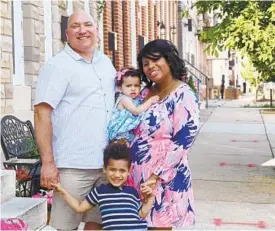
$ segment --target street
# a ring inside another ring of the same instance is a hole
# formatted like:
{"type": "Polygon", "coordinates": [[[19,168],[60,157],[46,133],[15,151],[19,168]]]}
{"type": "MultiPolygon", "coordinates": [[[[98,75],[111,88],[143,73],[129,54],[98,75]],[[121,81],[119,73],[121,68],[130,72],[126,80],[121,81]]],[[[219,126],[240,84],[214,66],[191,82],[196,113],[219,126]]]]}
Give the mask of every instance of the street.
{"type": "Polygon", "coordinates": [[[200,131],[189,154],[189,161],[193,177],[195,203],[196,209],[196,224],[192,229],[196,230],[201,229],[218,229],[222,230],[233,229],[237,230],[258,229],[275,230],[275,168],[273,159],[273,166],[260,166],[264,163],[272,159],[272,148],[275,153],[275,114],[260,114],[259,109],[242,107],[253,99],[249,96],[245,96],[241,100],[227,101],[209,101],[209,108],[201,111],[201,126],[200,131]]]}

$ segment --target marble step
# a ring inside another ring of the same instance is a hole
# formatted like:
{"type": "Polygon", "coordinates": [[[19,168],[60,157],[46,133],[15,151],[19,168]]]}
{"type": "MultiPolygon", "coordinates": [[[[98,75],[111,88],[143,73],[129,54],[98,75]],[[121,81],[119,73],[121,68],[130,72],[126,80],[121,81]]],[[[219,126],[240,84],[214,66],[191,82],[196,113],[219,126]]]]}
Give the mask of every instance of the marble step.
{"type": "Polygon", "coordinates": [[[2,170],[0,171],[1,177],[1,204],[9,200],[10,199],[15,197],[16,187],[16,174],[14,170],[2,170]]]}
{"type": "Polygon", "coordinates": [[[1,218],[21,218],[28,226],[28,230],[33,230],[40,229],[46,226],[47,220],[47,200],[43,198],[33,198],[19,197],[15,197],[1,204],[1,218]]]}

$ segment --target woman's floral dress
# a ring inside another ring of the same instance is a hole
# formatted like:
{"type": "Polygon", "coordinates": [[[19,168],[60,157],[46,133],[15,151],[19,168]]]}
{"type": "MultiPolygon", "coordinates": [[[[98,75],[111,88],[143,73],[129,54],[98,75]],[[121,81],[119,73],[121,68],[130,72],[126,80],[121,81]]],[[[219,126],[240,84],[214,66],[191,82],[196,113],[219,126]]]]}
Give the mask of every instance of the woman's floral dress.
{"type": "MultiPolygon", "coordinates": [[[[197,100],[192,90],[185,84],[181,84],[165,98],[158,103],[153,105],[146,111],[141,120],[140,124],[135,131],[136,135],[131,145],[131,149],[133,154],[133,170],[129,178],[129,183],[136,188],[140,190],[140,184],[146,181],[153,173],[157,175],[161,178],[155,190],[156,198],[152,210],[146,219],[148,223],[148,227],[183,227],[194,224],[194,202],[191,179],[191,174],[188,162],[188,152],[193,142],[199,127],[199,112],[197,100]]],[[[143,92],[144,97],[148,94],[148,90],[143,92]]]]}

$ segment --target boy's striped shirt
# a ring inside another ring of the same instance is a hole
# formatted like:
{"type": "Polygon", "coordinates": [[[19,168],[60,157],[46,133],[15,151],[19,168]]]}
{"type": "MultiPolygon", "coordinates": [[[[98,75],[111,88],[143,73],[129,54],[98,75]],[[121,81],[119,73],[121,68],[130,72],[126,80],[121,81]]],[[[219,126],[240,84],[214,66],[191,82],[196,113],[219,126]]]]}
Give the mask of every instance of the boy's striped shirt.
{"type": "Polygon", "coordinates": [[[115,187],[110,184],[103,184],[98,187],[93,189],[86,197],[87,201],[93,205],[99,205],[100,213],[101,211],[103,230],[130,230],[134,229],[147,230],[147,222],[141,218],[138,213],[142,205],[138,194],[136,189],[132,187],[128,186],[122,186],[122,189],[115,187]]]}

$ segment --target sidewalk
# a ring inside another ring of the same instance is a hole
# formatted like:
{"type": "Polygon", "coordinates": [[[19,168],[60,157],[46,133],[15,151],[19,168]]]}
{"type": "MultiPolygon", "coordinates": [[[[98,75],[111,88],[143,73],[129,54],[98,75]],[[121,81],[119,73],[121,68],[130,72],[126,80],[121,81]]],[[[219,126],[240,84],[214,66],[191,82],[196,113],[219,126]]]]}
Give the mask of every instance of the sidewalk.
{"type": "Polygon", "coordinates": [[[256,230],[261,228],[267,230],[275,230],[275,167],[269,166],[262,166],[262,164],[272,159],[272,148],[275,153],[275,115],[261,115],[258,109],[240,107],[248,104],[253,99],[249,96],[240,100],[230,101],[209,101],[209,108],[201,111],[201,128],[189,155],[189,161],[193,177],[194,191],[196,210],[196,225],[191,229],[198,230],[204,229],[216,230],[214,229],[225,230],[233,229],[238,230],[256,230]]]}

